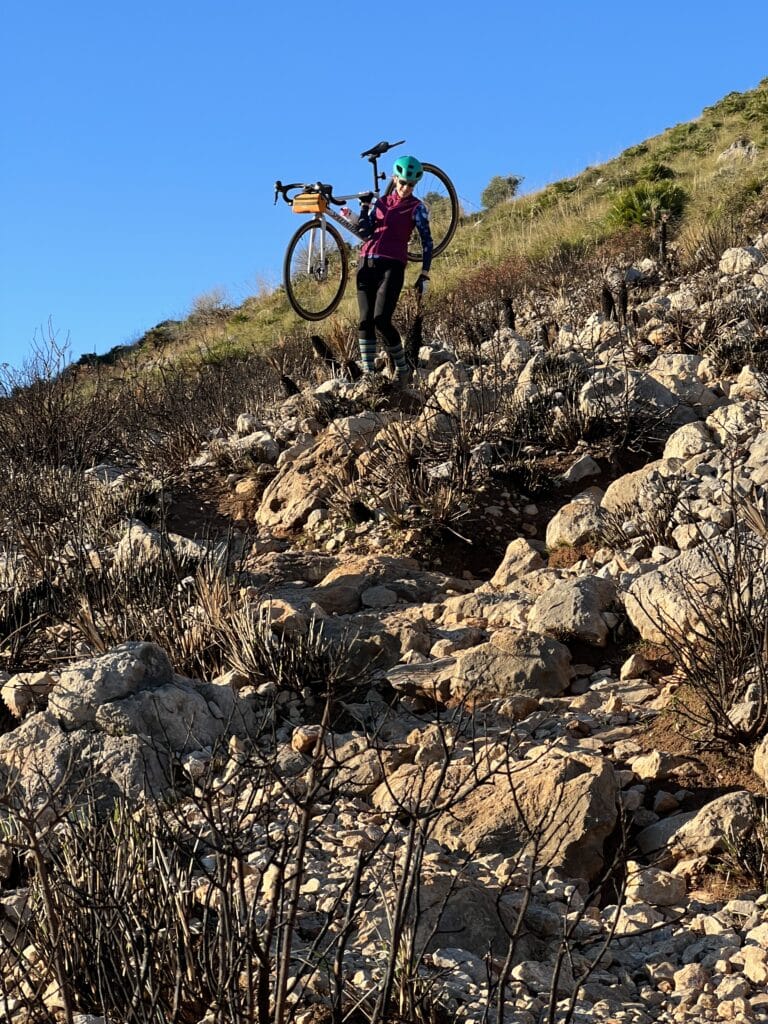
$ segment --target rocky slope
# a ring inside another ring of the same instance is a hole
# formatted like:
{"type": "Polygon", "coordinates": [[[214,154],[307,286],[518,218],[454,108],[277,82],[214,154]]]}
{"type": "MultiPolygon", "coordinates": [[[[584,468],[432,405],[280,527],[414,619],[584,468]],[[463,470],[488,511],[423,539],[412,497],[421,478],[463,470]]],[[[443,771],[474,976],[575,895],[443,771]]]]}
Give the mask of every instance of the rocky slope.
{"type": "MultiPolygon", "coordinates": [[[[300,851],[288,843],[299,880],[288,955],[289,1009],[299,1020],[320,1021],[334,990],[320,964],[318,935],[338,954],[349,1003],[372,1004],[406,935],[418,991],[439,1019],[479,1021],[502,1000],[506,1022],[768,1020],[768,895],[755,879],[731,877],[729,893],[718,870],[765,835],[768,687],[760,653],[766,623],[768,392],[768,234],[725,252],[717,266],[680,280],[652,260],[606,268],[606,287],[628,293],[627,309],[566,322],[555,300],[521,303],[514,324],[494,327],[467,349],[441,323],[425,324],[414,389],[406,393],[337,375],[256,413],[244,411],[232,435],[213,437],[188,470],[207,487],[233,465],[219,512],[238,524],[237,591],[231,607],[235,634],[262,659],[203,679],[181,674],[158,644],[134,639],[99,656],[81,633],[76,659],[38,673],[3,674],[2,697],[13,721],[0,742],[6,820],[23,808],[40,831],[86,790],[97,801],[174,797],[199,840],[215,851],[215,830],[202,812],[209,786],[228,810],[246,804],[252,814],[241,866],[255,920],[270,921],[279,837],[304,834],[300,851]]],[[[201,588],[194,567],[226,564],[227,553],[187,523],[186,536],[164,534],[136,519],[97,557],[106,566],[156,566],[169,545],[189,569],[184,586],[201,588]]],[[[27,926],[14,841],[5,846],[4,935],[12,947],[27,926]]],[[[215,881],[203,858],[190,875],[193,921],[202,917],[215,881]]],[[[91,472],[91,487],[120,493],[132,476],[106,464],[91,472]]],[[[183,624],[190,636],[210,619],[201,590],[183,624]]],[[[34,999],[11,986],[5,1019],[17,1020],[34,999]]],[[[54,982],[44,996],[51,1013],[66,1003],[54,982]]]]}

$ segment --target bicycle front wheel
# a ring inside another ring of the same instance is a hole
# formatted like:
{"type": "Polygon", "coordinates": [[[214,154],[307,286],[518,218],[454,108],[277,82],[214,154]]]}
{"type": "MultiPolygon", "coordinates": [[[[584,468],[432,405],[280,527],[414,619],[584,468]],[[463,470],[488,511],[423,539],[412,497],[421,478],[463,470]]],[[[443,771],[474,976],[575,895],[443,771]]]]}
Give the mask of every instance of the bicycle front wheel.
{"type": "Polygon", "coordinates": [[[292,237],[285,254],[283,278],[288,300],[298,315],[309,321],[318,321],[330,315],[341,301],[348,278],[348,260],[346,246],[340,234],[334,226],[319,218],[314,218],[301,226],[292,237]]]}
{"type": "MultiPolygon", "coordinates": [[[[423,163],[423,176],[416,185],[413,193],[424,203],[428,210],[433,244],[433,257],[443,252],[451,240],[458,224],[460,210],[456,189],[446,173],[436,166],[429,163],[423,163]]],[[[408,244],[408,260],[416,262],[422,260],[422,248],[418,230],[414,229],[408,244]]],[[[387,196],[394,190],[394,184],[391,180],[386,191],[387,196]]]]}

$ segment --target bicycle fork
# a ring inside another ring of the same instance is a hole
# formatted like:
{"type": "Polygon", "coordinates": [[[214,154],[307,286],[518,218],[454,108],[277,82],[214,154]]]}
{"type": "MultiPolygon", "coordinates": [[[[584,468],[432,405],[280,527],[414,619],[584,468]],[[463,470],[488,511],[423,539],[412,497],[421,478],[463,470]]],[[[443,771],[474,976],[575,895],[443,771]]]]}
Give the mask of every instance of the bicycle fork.
{"type": "Polygon", "coordinates": [[[334,211],[329,209],[317,217],[318,224],[310,230],[307,251],[307,273],[319,282],[326,279],[328,270],[326,218],[330,218],[355,236],[360,237],[350,222],[334,211]]]}
{"type": "Polygon", "coordinates": [[[327,248],[325,219],[321,216],[317,225],[310,230],[307,251],[307,274],[318,281],[324,280],[327,274],[327,248]]]}

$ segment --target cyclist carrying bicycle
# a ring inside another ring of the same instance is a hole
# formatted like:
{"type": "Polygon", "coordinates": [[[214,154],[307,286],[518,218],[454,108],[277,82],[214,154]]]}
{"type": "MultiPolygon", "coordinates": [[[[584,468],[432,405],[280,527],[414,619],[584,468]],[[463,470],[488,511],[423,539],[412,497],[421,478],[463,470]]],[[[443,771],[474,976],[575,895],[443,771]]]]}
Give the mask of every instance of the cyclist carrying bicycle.
{"type": "Polygon", "coordinates": [[[422,165],[414,156],[404,155],[395,160],[393,170],[394,190],[388,195],[378,198],[372,207],[362,200],[358,232],[365,240],[361,250],[357,278],[357,294],[360,318],[359,325],[359,343],[363,374],[373,374],[376,349],[376,330],[383,338],[388,352],[394,362],[401,387],[410,384],[411,375],[399,333],[392,320],[403,285],[408,258],[408,242],[415,224],[420,236],[422,247],[422,270],[414,286],[419,295],[423,295],[428,285],[433,246],[426,205],[413,194],[413,188],[423,175],[422,165]]]}

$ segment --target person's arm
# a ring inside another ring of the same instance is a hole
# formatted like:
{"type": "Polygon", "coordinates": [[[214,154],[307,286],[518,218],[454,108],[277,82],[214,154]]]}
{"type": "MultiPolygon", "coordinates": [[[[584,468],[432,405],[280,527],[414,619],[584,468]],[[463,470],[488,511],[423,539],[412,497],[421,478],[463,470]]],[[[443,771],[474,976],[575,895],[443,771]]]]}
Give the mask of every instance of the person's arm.
{"type": "Polygon", "coordinates": [[[424,203],[419,203],[414,213],[414,220],[421,239],[422,251],[422,270],[414,286],[421,296],[425,293],[429,280],[429,271],[431,266],[433,245],[427,209],[424,203]]]}
{"type": "Polygon", "coordinates": [[[378,200],[372,206],[361,201],[361,206],[360,215],[357,226],[357,233],[364,239],[368,239],[374,234],[376,223],[376,206],[378,200]]]}
{"type": "Polygon", "coordinates": [[[424,203],[419,203],[414,213],[414,220],[420,236],[422,247],[422,274],[428,277],[432,259],[433,245],[427,209],[424,203]]]}

